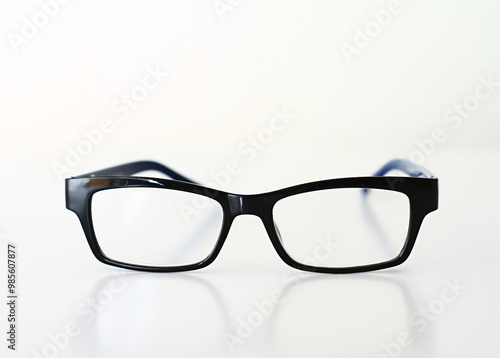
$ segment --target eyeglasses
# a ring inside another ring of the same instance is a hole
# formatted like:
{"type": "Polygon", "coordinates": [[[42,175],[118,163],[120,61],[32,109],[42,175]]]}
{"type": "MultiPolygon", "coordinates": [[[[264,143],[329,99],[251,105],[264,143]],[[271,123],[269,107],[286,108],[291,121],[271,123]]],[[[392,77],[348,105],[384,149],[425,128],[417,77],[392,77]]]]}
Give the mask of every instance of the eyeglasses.
{"type": "Polygon", "coordinates": [[[93,254],[101,262],[122,268],[154,272],[173,272],[200,269],[213,262],[222,248],[234,219],[239,215],[248,214],[256,215],[261,219],[275,249],[283,261],[290,266],[301,270],[328,273],[349,273],[371,271],[399,265],[407,259],[413,247],[424,216],[438,208],[438,179],[425,169],[407,160],[395,159],[383,166],[374,176],[333,179],[303,184],[263,194],[238,195],[197,185],[193,181],[157,162],[142,161],[125,164],[66,179],[66,207],[78,216],[93,254]],[[172,179],[132,176],[138,173],[153,170],[164,174],[172,179]],[[410,176],[384,176],[392,170],[398,170],[410,176]]]}

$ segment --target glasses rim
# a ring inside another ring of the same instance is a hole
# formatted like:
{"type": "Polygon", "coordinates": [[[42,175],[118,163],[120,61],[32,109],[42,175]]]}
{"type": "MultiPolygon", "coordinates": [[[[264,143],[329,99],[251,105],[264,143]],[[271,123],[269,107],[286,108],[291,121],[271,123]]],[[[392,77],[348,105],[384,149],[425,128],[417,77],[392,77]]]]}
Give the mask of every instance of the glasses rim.
{"type": "Polygon", "coordinates": [[[66,179],[66,207],[78,216],[91,250],[96,258],[103,263],[118,267],[140,271],[157,272],[176,272],[200,269],[206,267],[216,259],[228,235],[232,223],[237,216],[247,214],[259,216],[262,221],[274,248],[282,260],[291,267],[305,271],[327,273],[351,273],[372,271],[396,266],[407,260],[413,248],[423,220],[427,214],[438,208],[438,179],[425,173],[411,162],[403,160],[396,160],[398,165],[385,166],[385,171],[397,169],[413,176],[384,176],[384,172],[378,171],[378,176],[336,178],[301,184],[265,193],[240,195],[199,185],[168,168],[169,173],[165,173],[161,164],[154,162],[136,162],[66,179]],[[301,194],[317,191],[344,188],[362,189],[363,193],[368,194],[370,189],[379,189],[400,192],[408,197],[410,208],[409,226],[405,244],[399,255],[391,260],[366,265],[343,267],[327,267],[308,265],[294,260],[286,251],[274,222],[273,211],[274,205],[282,199],[301,194]],[[197,263],[177,266],[152,266],[133,264],[111,259],[104,254],[100,248],[94,229],[92,219],[92,196],[100,191],[117,189],[118,188],[155,188],[188,192],[204,196],[216,201],[221,205],[223,213],[223,222],[216,245],[206,258],[197,263]],[[161,171],[174,179],[169,179],[128,175],[125,170],[119,171],[128,166],[134,166],[136,170],[144,171],[148,168],[161,171]],[[118,175],[111,175],[113,168],[118,175]]]}

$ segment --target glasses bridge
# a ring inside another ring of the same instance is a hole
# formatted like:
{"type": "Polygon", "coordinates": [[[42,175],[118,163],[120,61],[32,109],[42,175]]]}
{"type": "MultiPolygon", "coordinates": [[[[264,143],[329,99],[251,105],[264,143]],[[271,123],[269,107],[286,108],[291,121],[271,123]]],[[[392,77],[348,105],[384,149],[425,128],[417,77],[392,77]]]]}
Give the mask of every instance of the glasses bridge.
{"type": "Polygon", "coordinates": [[[258,194],[256,195],[248,195],[228,194],[228,197],[231,214],[235,216],[247,214],[260,216],[264,212],[266,205],[266,196],[258,194]]]}

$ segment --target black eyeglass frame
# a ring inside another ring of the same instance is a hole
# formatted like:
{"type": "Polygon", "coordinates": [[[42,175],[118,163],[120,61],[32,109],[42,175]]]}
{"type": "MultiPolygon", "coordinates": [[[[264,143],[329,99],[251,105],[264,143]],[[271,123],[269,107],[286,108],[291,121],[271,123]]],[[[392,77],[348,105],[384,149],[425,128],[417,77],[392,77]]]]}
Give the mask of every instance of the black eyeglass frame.
{"type": "Polygon", "coordinates": [[[200,269],[206,267],[216,259],[226,239],[233,221],[239,215],[249,214],[258,216],[262,221],[274,248],[282,260],[291,267],[305,271],[338,274],[364,272],[383,269],[399,265],[406,261],[413,248],[422,223],[426,215],[438,208],[438,179],[423,168],[407,160],[395,159],[384,166],[374,176],[331,179],[302,184],[262,194],[239,195],[201,186],[158,162],[146,161],[134,162],[66,179],[65,183],[66,195],[66,207],[77,215],[94,256],[103,263],[122,268],[150,272],[176,272],[200,269]],[[391,260],[379,263],[350,267],[316,267],[295,261],[286,251],[281,241],[279,232],[275,225],[273,214],[274,205],[280,200],[294,195],[322,190],[343,188],[361,188],[363,195],[369,195],[369,189],[381,189],[400,192],[408,196],[410,207],[410,218],[407,236],[404,247],[398,256],[391,260]],[[223,214],[222,227],[214,249],[205,259],[197,263],[178,266],[148,266],[126,263],[108,258],[101,250],[93,227],[91,208],[93,195],[100,191],[119,188],[154,188],[167,189],[193,193],[210,198],[218,202],[222,208],[223,214]],[[131,176],[133,174],[153,169],[168,175],[171,179],[131,176]],[[405,172],[411,177],[384,176],[385,173],[394,169],[405,172]]]}

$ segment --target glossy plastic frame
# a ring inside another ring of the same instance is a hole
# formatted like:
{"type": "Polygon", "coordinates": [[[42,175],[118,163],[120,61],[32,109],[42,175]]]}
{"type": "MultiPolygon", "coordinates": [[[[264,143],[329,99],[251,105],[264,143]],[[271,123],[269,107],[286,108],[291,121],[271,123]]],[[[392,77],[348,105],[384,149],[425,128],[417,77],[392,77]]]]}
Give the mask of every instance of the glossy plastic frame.
{"type": "Polygon", "coordinates": [[[401,264],[409,257],[424,217],[438,208],[438,179],[425,169],[407,160],[396,159],[389,162],[371,177],[358,177],[334,179],[312,182],[262,194],[246,195],[234,194],[201,186],[180,174],[156,162],[144,161],[129,163],[66,179],[66,207],[78,216],[91,249],[96,258],[103,263],[123,268],[151,272],[175,272],[199,269],[205,267],[214,261],[223,246],[233,221],[238,215],[249,214],[260,217],[275,249],[283,261],[290,266],[305,271],[328,273],[348,273],[363,272],[388,268],[401,264]],[[297,262],[288,255],[283,246],[273,218],[273,207],[281,199],[297,194],[335,188],[362,188],[362,195],[369,195],[369,189],[384,189],[403,193],[408,197],[410,205],[410,223],[404,247],[398,257],[389,261],[363,266],[332,268],[311,266],[297,262]],[[215,247],[208,257],[198,263],[180,266],[168,266],[164,267],[136,265],[113,260],[105,256],[99,247],[93,227],[91,211],[93,194],[103,190],[133,187],[145,187],[175,190],[198,194],[211,198],[219,203],[223,210],[224,217],[221,231],[215,247]],[[137,177],[132,174],[151,170],[160,171],[174,180],[148,177],[137,177]],[[391,170],[400,170],[411,177],[391,176],[383,176],[391,170]]]}

